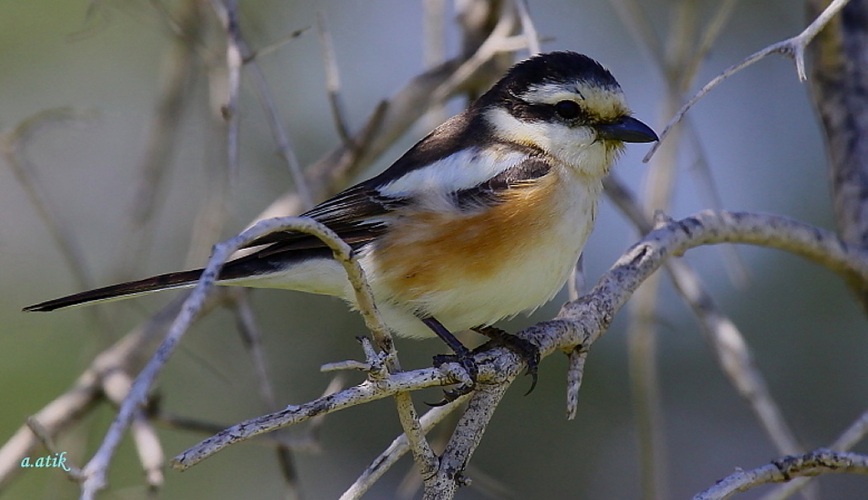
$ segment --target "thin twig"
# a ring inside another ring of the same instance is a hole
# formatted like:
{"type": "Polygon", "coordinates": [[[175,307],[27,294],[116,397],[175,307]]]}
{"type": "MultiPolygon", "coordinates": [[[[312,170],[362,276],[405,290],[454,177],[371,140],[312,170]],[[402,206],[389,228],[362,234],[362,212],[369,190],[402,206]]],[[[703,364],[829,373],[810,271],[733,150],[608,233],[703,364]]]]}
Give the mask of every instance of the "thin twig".
{"type": "MultiPolygon", "coordinates": [[[[667,75],[664,51],[660,40],[650,22],[651,17],[645,14],[641,5],[635,0],[610,0],[621,20],[636,41],[638,46],[646,49],[652,62],[660,71],[663,76],[667,75]]],[[[674,83],[673,88],[678,89],[687,88],[697,73],[698,67],[703,58],[711,48],[731,15],[737,0],[727,0],[719,3],[719,7],[705,27],[700,30],[702,37],[693,53],[689,54],[688,62],[675,64],[680,72],[679,81],[674,83]]],[[[698,138],[699,134],[690,117],[685,117],[683,125],[691,144],[698,158],[696,165],[697,176],[700,186],[706,189],[706,199],[710,200],[709,208],[722,209],[723,205],[719,200],[713,177],[708,169],[709,163],[698,138]]],[[[724,246],[721,250],[725,254],[727,267],[734,282],[739,286],[747,281],[746,273],[738,253],[732,247],[724,246]]],[[[659,163],[666,164],[666,160],[659,163]]]]}
{"type": "MultiPolygon", "coordinates": [[[[45,406],[30,418],[38,423],[48,436],[57,436],[63,430],[68,428],[95,406],[111,385],[107,379],[118,373],[132,373],[138,370],[144,361],[144,357],[152,351],[158,340],[158,335],[164,332],[170,322],[177,314],[185,297],[178,297],[157,314],[118,341],[112,346],[96,356],[90,365],[72,385],[70,389],[45,406]]],[[[22,426],[0,449],[0,489],[4,488],[15,475],[21,472],[20,461],[22,457],[30,455],[39,442],[28,426],[22,426]]]]}
{"type": "Polygon", "coordinates": [[[459,486],[470,484],[463,474],[465,468],[482,439],[489,422],[511,382],[520,373],[512,369],[502,384],[493,385],[479,385],[470,398],[467,409],[459,420],[440,461],[436,475],[425,477],[423,498],[428,500],[452,497],[459,486]]]}
{"type": "Polygon", "coordinates": [[[722,500],[730,497],[736,493],[745,491],[764,484],[786,482],[798,477],[806,477],[834,473],[842,473],[868,475],[868,456],[859,454],[821,449],[798,456],[789,456],[776,460],[769,464],[752,470],[740,470],[720,480],[712,487],[693,497],[694,500],[722,500]]]}
{"type": "Polygon", "coordinates": [[[530,55],[535,55],[540,53],[541,49],[539,36],[529,12],[529,8],[526,0],[515,0],[519,18],[522,27],[522,31],[527,41],[527,45],[530,55]]]}
{"type": "Polygon", "coordinates": [[[326,89],[333,120],[339,136],[345,147],[353,151],[359,146],[352,142],[352,137],[345,117],[346,115],[340,93],[341,84],[332,37],[326,26],[324,15],[321,11],[317,13],[317,25],[326,77],[326,89]]]}
{"type": "Polygon", "coordinates": [[[795,434],[787,423],[782,412],[772,396],[764,377],[756,365],[751,351],[741,333],[733,322],[720,312],[713,300],[704,290],[701,282],[694,272],[680,261],[674,260],[667,263],[667,269],[674,283],[696,316],[713,347],[720,366],[729,380],[748,403],[778,451],[783,454],[792,454],[802,451],[795,434]]]}
{"type": "Polygon", "coordinates": [[[688,88],[691,82],[697,73],[699,65],[711,49],[730,17],[738,1],[739,0],[724,0],[719,3],[716,11],[709,22],[700,30],[701,38],[686,67],[683,71],[683,79],[679,86],[681,88],[688,88]]]}
{"type": "Polygon", "coordinates": [[[452,94],[461,82],[466,81],[483,65],[497,54],[512,52],[527,47],[527,40],[523,37],[511,36],[517,16],[512,9],[505,9],[504,13],[498,20],[490,35],[480,46],[477,51],[450,74],[446,81],[439,85],[433,93],[433,101],[438,102],[443,101],[448,95],[452,94]]]}
{"type": "Polygon", "coordinates": [[[356,301],[366,323],[380,346],[394,344],[373,303],[372,295],[364,277],[364,272],[352,256],[352,249],[331,230],[311,219],[289,217],[261,221],[239,235],[215,246],[209,261],[193,291],[186,299],[182,308],[156,352],[138,375],[120,407],[99,448],[93,457],[83,469],[82,497],[86,499],[93,498],[97,491],[104,488],[106,471],[112,456],[135,412],[146,403],[148,393],[156,377],[202,308],[214,285],[221,267],[234,252],[264,235],[279,231],[296,231],[314,235],[322,240],[333,252],[335,258],[345,267],[356,296],[356,301]]]}
{"type": "Polygon", "coordinates": [[[796,36],[768,46],[744,59],[740,62],[731,66],[707,83],[676,112],[659,135],[660,141],[655,144],[642,160],[648,162],[675,125],[679,123],[688,110],[718,85],[731,76],[772,54],[780,54],[792,57],[795,63],[798,78],[803,82],[806,80],[804,54],[805,48],[832,18],[847,4],[849,0],[833,0],[819,16],[804,30],[796,36]]]}
{"type": "Polygon", "coordinates": [[[435,473],[439,464],[438,458],[430,446],[425,436],[426,432],[419,419],[411,398],[410,392],[400,392],[395,395],[396,404],[399,417],[404,433],[413,455],[414,461],[417,465],[420,475],[426,477],[435,473]]]}
{"type": "Polygon", "coordinates": [[[253,52],[248,59],[248,61],[252,61],[254,59],[260,59],[278,50],[291,41],[299,37],[311,29],[311,26],[307,26],[291,32],[287,35],[268,45],[253,52]]]}
{"type": "Polygon", "coordinates": [[[237,0],[211,0],[212,7],[220,19],[226,31],[227,42],[226,54],[227,81],[226,86],[227,92],[226,101],[223,105],[222,110],[223,117],[227,122],[226,141],[227,163],[231,176],[235,178],[240,170],[238,149],[240,122],[238,103],[241,69],[244,59],[242,52],[242,42],[237,15],[237,0]]]}
{"type": "Polygon", "coordinates": [[[232,290],[230,306],[234,314],[237,328],[241,336],[244,346],[250,353],[259,387],[260,396],[270,410],[276,409],[277,404],[268,370],[261,332],[256,322],[256,318],[251,307],[247,290],[240,288],[232,290]]]}
{"type": "Polygon", "coordinates": [[[665,68],[665,53],[660,38],[655,32],[650,16],[645,13],[641,3],[637,0],[609,0],[610,5],[614,8],[621,22],[625,25],[635,41],[637,46],[647,51],[652,62],[656,67],[662,70],[665,68]]]}
{"type": "MultiPolygon", "coordinates": [[[[236,0],[226,0],[225,6],[220,0],[211,0],[212,6],[224,25],[228,37],[227,60],[229,67],[228,84],[230,91],[230,98],[226,105],[227,117],[229,124],[228,134],[230,166],[232,165],[233,154],[237,154],[237,144],[232,144],[233,140],[237,143],[237,125],[233,128],[233,120],[237,120],[238,110],[232,104],[238,102],[232,100],[233,85],[237,99],[237,86],[240,78],[233,77],[234,65],[238,63],[238,72],[240,76],[240,65],[244,64],[251,69],[249,73],[253,81],[255,90],[268,119],[271,131],[279,153],[286,163],[298,194],[305,208],[313,207],[313,197],[284,127],[279,116],[273,95],[261,69],[254,59],[254,54],[247,45],[242,36],[237,21],[236,0]]],[[[230,168],[233,173],[236,169],[230,168]]]]}
{"type": "Polygon", "coordinates": [[[60,467],[67,475],[71,480],[76,481],[81,477],[81,469],[71,463],[66,463],[67,458],[65,451],[58,451],[50,432],[40,424],[38,420],[31,416],[26,419],[25,424],[27,428],[29,428],[32,433],[41,443],[49,453],[60,457],[64,457],[64,466],[60,467]]]}
{"type": "MultiPolygon", "coordinates": [[[[248,290],[238,288],[232,290],[236,292],[230,295],[230,306],[235,315],[237,328],[241,335],[243,342],[251,357],[255,375],[259,385],[260,395],[269,411],[276,411],[278,407],[268,370],[261,332],[256,322],[255,316],[250,305],[248,290]]],[[[285,484],[287,498],[300,498],[300,492],[299,477],[292,451],[288,445],[278,444],[275,450],[278,457],[278,462],[285,484]]]]}
{"type": "Polygon", "coordinates": [[[115,265],[117,275],[125,278],[143,262],[147,261],[148,252],[153,249],[154,233],[157,226],[157,216],[166,192],[172,187],[168,180],[172,164],[171,160],[181,137],[179,131],[184,115],[191,103],[191,95],[198,77],[197,45],[200,34],[205,30],[206,17],[202,15],[202,6],[197,0],[185,0],[179,7],[178,21],[174,19],[161,2],[152,2],[168,28],[170,43],[161,59],[163,70],[160,76],[159,93],[148,128],[145,150],[136,167],[137,179],[130,204],[127,208],[129,218],[120,258],[115,265]]]}
{"type": "MultiPolygon", "coordinates": [[[[868,435],[868,411],[865,411],[827,448],[834,451],[844,452],[849,450],[868,435]]],[[[762,497],[762,500],[783,500],[789,497],[798,491],[810,482],[810,478],[804,477],[794,479],[780,486],[768,494],[762,497]]]]}
{"type": "MultiPolygon", "coordinates": [[[[410,450],[410,445],[406,434],[402,434],[395,439],[384,452],[374,459],[368,467],[362,474],[341,496],[341,500],[349,500],[359,498],[386,472],[403,456],[410,450]]],[[[422,432],[426,433],[452,413],[461,408],[464,402],[468,399],[470,395],[464,395],[446,405],[430,409],[419,420],[422,432]]]]}
{"type": "MultiPolygon", "coordinates": [[[[329,414],[347,408],[393,396],[398,393],[422,388],[443,386],[459,382],[445,374],[442,370],[428,368],[392,374],[387,379],[376,381],[367,380],[356,386],[348,388],[301,405],[290,405],[280,411],[245,421],[232,426],[186,450],[172,459],[171,466],[177,470],[185,470],[228,446],[274,430],[304,422],[316,416],[329,414]]],[[[495,375],[490,371],[480,369],[480,380],[491,380],[495,375]]]]}
{"type": "Polygon", "coordinates": [[[446,62],[413,78],[390,98],[380,104],[366,121],[366,125],[353,136],[353,143],[365,146],[358,152],[352,151],[342,144],[325,155],[307,169],[310,185],[317,196],[336,192],[325,188],[329,186],[341,185],[343,180],[371,163],[409,129],[411,125],[433,106],[474,87],[479,79],[489,81],[501,75],[485,73],[492,70],[487,64],[494,56],[503,52],[518,50],[524,47],[524,42],[509,36],[514,26],[514,15],[508,19],[497,23],[479,47],[465,57],[461,56],[446,62]],[[479,78],[484,73],[487,77],[479,78]]]}
{"type": "MultiPolygon", "coordinates": [[[[650,277],[642,288],[638,290],[631,301],[628,334],[628,368],[632,401],[635,415],[640,459],[640,488],[645,499],[661,499],[669,497],[665,438],[657,349],[658,328],[655,320],[659,303],[659,275],[650,277]]],[[[686,64],[695,49],[695,34],[698,30],[698,3],[689,1],[674,3],[665,43],[657,42],[661,51],[657,59],[665,90],[659,112],[662,116],[670,116],[681,100],[682,83],[692,77],[686,72],[691,69],[686,64]]],[[[664,153],[647,172],[643,204],[645,213],[666,209],[670,205],[677,170],[679,142],[676,137],[667,144],[664,153]]],[[[637,2],[631,2],[624,12],[632,18],[630,25],[641,28],[649,23],[646,19],[634,19],[643,15],[637,2]]],[[[640,33],[647,38],[658,38],[649,27],[640,33]]]]}
{"type": "Polygon", "coordinates": [[[143,411],[139,411],[132,419],[130,432],[136,447],[137,453],[145,474],[146,482],[151,490],[158,490],[164,483],[163,469],[165,458],[161,443],[153,426],[143,411]]]}
{"type": "Polygon", "coordinates": [[[422,4],[423,14],[423,58],[426,70],[433,69],[445,61],[446,46],[444,33],[445,5],[445,0],[423,0],[422,4]]]}

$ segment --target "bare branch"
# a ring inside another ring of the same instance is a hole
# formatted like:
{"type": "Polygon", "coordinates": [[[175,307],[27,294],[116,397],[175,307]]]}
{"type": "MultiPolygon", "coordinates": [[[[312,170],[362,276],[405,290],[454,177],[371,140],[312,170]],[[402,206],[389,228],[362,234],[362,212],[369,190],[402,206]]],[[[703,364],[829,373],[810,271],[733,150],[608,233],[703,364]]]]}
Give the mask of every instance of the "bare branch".
{"type": "Polygon", "coordinates": [[[830,449],[838,451],[845,451],[850,449],[865,438],[868,433],[868,410],[860,415],[858,419],[855,421],[831,444],[830,449]]]}
{"type": "Polygon", "coordinates": [[[152,490],[156,490],[163,485],[164,480],[162,468],[165,460],[162,445],[152,424],[147,418],[141,410],[135,415],[131,424],[131,434],[135,443],[139,458],[141,464],[145,473],[146,482],[152,490]]]}
{"type": "MultiPolygon", "coordinates": [[[[386,379],[374,381],[368,380],[358,385],[301,405],[289,405],[284,410],[245,421],[228,428],[181,453],[172,459],[171,464],[174,469],[183,471],[228,446],[274,430],[306,421],[315,416],[327,414],[361,404],[393,396],[398,393],[423,388],[440,386],[459,382],[437,369],[430,368],[392,374],[386,379]]],[[[480,380],[491,379],[494,374],[480,370],[480,380]]]]}
{"type": "Polygon", "coordinates": [[[510,36],[515,20],[513,15],[499,21],[477,49],[466,56],[459,56],[415,77],[389,99],[380,104],[366,121],[366,125],[352,137],[352,143],[365,146],[359,151],[353,151],[342,144],[321,158],[307,169],[309,182],[318,197],[334,191],[327,188],[342,185],[342,181],[353,173],[367,166],[384,151],[430,108],[460,93],[476,87],[481,79],[487,84],[501,74],[491,74],[492,68],[486,65],[495,55],[524,47],[523,42],[518,43],[510,36]]]}
{"type": "Polygon", "coordinates": [[[424,52],[423,57],[426,69],[429,70],[443,63],[446,59],[446,52],[444,32],[445,6],[445,0],[423,0],[422,4],[423,16],[423,48],[424,52]]]}
{"type": "MultiPolygon", "coordinates": [[[[369,488],[405,454],[410,450],[410,445],[406,434],[402,434],[394,440],[386,450],[376,458],[347,491],[341,496],[341,500],[359,499],[369,488]]],[[[426,434],[436,425],[452,413],[462,407],[463,403],[468,399],[470,395],[464,395],[447,404],[430,409],[420,420],[421,431],[426,434]]]]}
{"type": "MultiPolygon", "coordinates": [[[[47,450],[52,454],[59,454],[64,452],[59,452],[49,431],[41,425],[39,421],[31,416],[26,419],[26,426],[47,450]]],[[[69,478],[76,482],[81,476],[81,469],[75,465],[67,464],[66,468],[62,468],[69,478]]]]}
{"type": "Polygon", "coordinates": [[[308,26],[295,30],[267,46],[257,50],[251,56],[249,60],[260,59],[280,49],[290,41],[300,36],[310,29],[312,26],[308,26]]]}
{"type": "Polygon", "coordinates": [[[653,26],[650,21],[651,17],[646,15],[639,1],[637,0],[609,0],[609,2],[615,10],[621,20],[635,40],[637,46],[648,51],[650,58],[655,65],[662,70],[665,68],[665,56],[663,47],[659,37],[655,33],[653,26]]]}
{"type": "MultiPolygon", "coordinates": [[[[571,350],[578,346],[587,348],[603,334],[617,311],[622,307],[634,290],[670,257],[700,245],[728,242],[745,243],[783,249],[815,261],[841,274],[868,280],[868,254],[850,248],[829,232],[783,217],[745,213],[703,212],[691,217],[670,223],[653,231],[624,254],[589,293],[577,301],[568,303],[554,320],[540,323],[517,334],[538,346],[543,357],[557,350],[571,350]]],[[[184,470],[229,445],[275,429],[305,421],[313,416],[328,413],[397,394],[460,381],[443,370],[430,368],[390,374],[384,379],[370,380],[330,396],[297,406],[290,406],[280,412],[249,420],[231,427],[177,456],[173,461],[174,468],[184,470]]],[[[524,360],[504,347],[476,354],[480,369],[477,383],[480,388],[473,396],[461,431],[455,435],[441,462],[437,475],[426,483],[426,491],[450,491],[450,482],[461,481],[457,464],[465,464],[476,447],[490,415],[506,388],[523,368],[524,360]]]]}
{"type": "Polygon", "coordinates": [[[318,236],[333,252],[334,256],[345,268],[356,295],[356,301],[368,326],[380,346],[387,352],[393,352],[393,342],[374,305],[373,298],[361,268],[351,256],[352,249],[331,230],[312,219],[288,217],[261,221],[239,235],[215,246],[211,257],[196,286],[186,300],[154,355],[138,375],[120,407],[98,450],[83,470],[82,498],[92,498],[105,484],[105,474],[112,456],[135,412],[146,403],[148,393],[156,377],[184,334],[201,310],[214,284],[222,266],[234,252],[264,235],[279,231],[296,231],[318,236]]]}
{"type": "Polygon", "coordinates": [[[411,399],[410,392],[400,392],[395,395],[396,404],[401,424],[406,438],[413,455],[414,460],[417,465],[419,472],[423,477],[427,477],[436,472],[439,462],[437,457],[425,437],[425,431],[419,419],[411,399]]]}
{"type": "Polygon", "coordinates": [[[423,498],[427,500],[445,498],[451,498],[458,487],[469,483],[462,473],[479,444],[491,418],[510,383],[519,374],[514,363],[503,383],[496,385],[479,385],[470,398],[467,409],[458,423],[440,460],[439,467],[436,475],[423,478],[425,486],[423,498]]]}
{"type": "MultiPolygon", "coordinates": [[[[830,450],[843,452],[849,450],[868,435],[868,411],[861,414],[829,447],[830,450]]],[[[763,497],[763,500],[784,500],[805,486],[811,479],[807,477],[800,477],[792,480],[776,489],[767,495],[763,497]]]]}
{"type": "MultiPolygon", "coordinates": [[[[635,293],[629,309],[630,318],[627,336],[628,367],[632,406],[636,415],[640,462],[640,487],[645,497],[661,499],[668,497],[668,479],[661,393],[658,367],[656,310],[659,302],[659,276],[651,276],[644,286],[635,293]]],[[[695,47],[695,34],[698,30],[698,6],[696,2],[682,1],[675,4],[672,12],[660,69],[665,85],[665,92],[658,111],[664,116],[669,116],[680,102],[683,82],[690,79],[688,62],[695,47]]],[[[674,188],[678,163],[677,159],[680,142],[674,138],[666,144],[663,153],[647,173],[643,203],[645,212],[668,209],[674,188]]],[[[636,9],[631,9],[632,15],[637,15],[636,9]]]]}
{"type": "Polygon", "coordinates": [[[798,456],[789,456],[776,460],[765,466],[750,470],[740,470],[735,473],[720,480],[714,486],[695,496],[693,500],[721,500],[731,497],[734,493],[743,492],[762,484],[786,482],[798,477],[816,476],[821,474],[838,473],[844,473],[868,475],[868,456],[853,453],[837,452],[825,449],[820,449],[798,456]]]}
{"type": "Polygon", "coordinates": [[[797,453],[802,449],[794,433],[784,418],[782,412],[772,396],[764,377],[756,365],[751,351],[737,326],[726,316],[719,311],[713,300],[704,290],[699,278],[685,265],[679,261],[671,261],[666,265],[673,281],[696,315],[713,347],[719,364],[730,381],[748,403],[778,451],[787,454],[797,453]]]}
{"type": "Polygon", "coordinates": [[[691,82],[697,73],[699,65],[711,49],[730,17],[735,7],[738,0],[725,0],[720,2],[717,9],[709,23],[701,29],[701,39],[686,68],[683,72],[680,88],[688,88],[691,82]]]}

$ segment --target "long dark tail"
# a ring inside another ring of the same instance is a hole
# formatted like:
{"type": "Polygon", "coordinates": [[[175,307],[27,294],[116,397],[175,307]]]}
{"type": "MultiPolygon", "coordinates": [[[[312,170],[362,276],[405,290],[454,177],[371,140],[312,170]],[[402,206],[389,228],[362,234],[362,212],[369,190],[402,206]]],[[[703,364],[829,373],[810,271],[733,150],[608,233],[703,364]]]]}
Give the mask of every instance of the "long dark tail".
{"type": "MultiPolygon", "coordinates": [[[[83,292],[25,307],[23,311],[51,311],[68,307],[120,300],[163,290],[194,286],[204,269],[167,273],[139,280],[112,285],[83,292]]],[[[303,261],[310,258],[329,258],[332,252],[327,248],[290,248],[283,252],[274,252],[266,254],[259,252],[247,255],[227,262],[220,271],[218,279],[222,281],[242,280],[281,271],[294,262],[303,261]]]]}
{"type": "Polygon", "coordinates": [[[134,281],[117,284],[78,293],[33,305],[23,308],[23,311],[32,311],[45,312],[68,307],[100,302],[122,299],[168,289],[185,287],[193,285],[199,278],[203,269],[169,273],[134,281]]]}

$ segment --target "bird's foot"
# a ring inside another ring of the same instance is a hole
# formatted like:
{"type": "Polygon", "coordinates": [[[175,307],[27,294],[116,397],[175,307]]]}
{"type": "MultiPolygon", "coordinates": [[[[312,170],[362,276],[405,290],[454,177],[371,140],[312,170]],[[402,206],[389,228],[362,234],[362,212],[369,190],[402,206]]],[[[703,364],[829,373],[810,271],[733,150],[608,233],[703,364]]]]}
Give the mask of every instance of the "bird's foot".
{"type": "Polygon", "coordinates": [[[532,376],[532,383],[530,389],[524,394],[526,395],[531,393],[537,385],[538,377],[538,369],[540,358],[539,348],[531,342],[509,333],[499,328],[491,326],[482,326],[471,329],[487,337],[491,340],[473,351],[473,353],[486,350],[495,347],[504,347],[512,351],[525,360],[527,367],[526,374],[532,376]]]}
{"type": "Polygon", "coordinates": [[[434,366],[438,368],[447,363],[455,363],[462,367],[466,374],[468,379],[452,390],[444,390],[444,399],[437,403],[427,403],[431,406],[442,406],[451,402],[462,396],[471,392],[475,387],[478,374],[478,367],[471,351],[465,348],[457,350],[456,354],[446,355],[438,355],[434,356],[433,361],[434,366]]]}

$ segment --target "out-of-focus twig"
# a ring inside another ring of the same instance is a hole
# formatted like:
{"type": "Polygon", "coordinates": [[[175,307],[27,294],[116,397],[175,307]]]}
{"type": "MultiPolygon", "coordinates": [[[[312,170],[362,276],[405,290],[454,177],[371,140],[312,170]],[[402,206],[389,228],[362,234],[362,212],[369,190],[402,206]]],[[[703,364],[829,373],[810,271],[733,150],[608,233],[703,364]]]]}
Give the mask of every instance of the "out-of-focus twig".
{"type": "Polygon", "coordinates": [[[163,70],[160,76],[159,95],[148,131],[146,149],[137,168],[138,180],[129,210],[129,228],[116,267],[115,274],[123,279],[129,278],[131,272],[140,268],[140,264],[146,261],[148,252],[152,249],[158,209],[165,194],[169,188],[166,181],[172,165],[171,160],[178,144],[180,126],[191,101],[191,95],[198,77],[197,50],[200,36],[206,27],[200,3],[196,0],[186,0],[180,3],[178,19],[173,18],[163,11],[163,18],[169,25],[170,43],[163,57],[163,70]]]}
{"type": "MultiPolygon", "coordinates": [[[[355,294],[355,298],[366,324],[380,346],[393,346],[393,342],[374,305],[372,295],[360,266],[352,257],[352,249],[329,229],[311,219],[284,218],[262,221],[235,237],[215,246],[211,257],[192,293],[187,298],[157,350],[138,375],[124,399],[98,450],[82,470],[81,497],[89,500],[105,486],[106,473],[112,456],[134,415],[147,402],[147,395],[155,379],[185,333],[204,306],[221,268],[234,252],[262,236],[278,231],[296,231],[312,234],[322,239],[333,252],[335,257],[346,269],[355,294]]],[[[393,349],[385,348],[385,352],[394,357],[393,349]]]]}
{"type": "Polygon", "coordinates": [[[313,204],[313,197],[284,127],[279,116],[273,95],[261,69],[254,59],[254,55],[243,38],[237,17],[237,0],[211,0],[212,7],[222,22],[227,34],[227,62],[230,74],[228,80],[229,94],[226,106],[229,127],[227,134],[229,143],[228,150],[231,166],[237,152],[237,125],[233,128],[233,122],[238,120],[236,105],[238,86],[240,82],[240,69],[242,64],[249,67],[249,73],[253,81],[255,90],[268,119],[271,131],[279,152],[287,165],[297,193],[304,207],[309,209],[313,204]],[[236,64],[238,75],[234,76],[236,64]]]}
{"type": "MultiPolygon", "coordinates": [[[[27,156],[27,148],[36,137],[48,127],[63,124],[79,124],[93,118],[93,113],[80,111],[65,107],[42,111],[23,121],[10,131],[0,133],[0,151],[24,190],[46,227],[79,288],[84,289],[92,288],[95,284],[88,270],[89,267],[71,226],[64,221],[59,210],[54,206],[51,196],[46,192],[36,167],[27,156]]],[[[108,320],[96,309],[92,309],[90,314],[100,327],[98,331],[107,332],[108,320]]]]}
{"type": "MultiPolygon", "coordinates": [[[[75,423],[98,403],[106,392],[114,376],[120,374],[137,372],[146,358],[158,342],[158,338],[178,312],[183,301],[183,296],[171,302],[167,307],[98,355],[91,364],[73,384],[70,389],[29,418],[45,430],[45,435],[55,437],[75,423]]],[[[0,449],[0,490],[6,487],[13,478],[23,470],[20,466],[20,459],[31,454],[40,441],[28,426],[22,426],[0,449]]]]}
{"type": "MultiPolygon", "coordinates": [[[[248,289],[232,289],[232,293],[223,294],[229,298],[228,304],[235,316],[237,328],[245,346],[251,356],[254,372],[259,385],[260,396],[269,411],[276,411],[278,407],[268,370],[262,336],[250,304],[248,289]]],[[[287,499],[293,499],[300,498],[299,476],[294,457],[290,446],[279,442],[275,450],[285,484],[287,499]]]]}
{"type": "Polygon", "coordinates": [[[338,134],[345,146],[352,150],[357,149],[357,145],[351,142],[351,137],[342,100],[340,94],[340,82],[339,71],[331,35],[327,28],[324,16],[321,11],[317,13],[317,26],[326,74],[326,88],[333,120],[335,124],[338,134]]]}
{"type": "MultiPolygon", "coordinates": [[[[670,277],[683,300],[688,304],[702,327],[717,357],[718,362],[728,379],[749,404],[779,452],[783,454],[792,454],[800,451],[798,442],[769,390],[765,379],[754,363],[752,354],[743,336],[736,326],[716,305],[705,289],[696,273],[682,260],[671,260],[665,264],[670,277]]],[[[618,208],[644,233],[652,230],[651,222],[645,217],[632,194],[616,177],[610,176],[604,181],[606,193],[618,208]]]]}
{"type": "Polygon", "coordinates": [[[44,190],[43,184],[39,180],[36,168],[26,155],[27,147],[42,131],[51,126],[80,123],[93,117],[91,113],[86,113],[69,108],[56,108],[43,111],[23,121],[12,130],[0,135],[0,150],[19,182],[25,190],[33,206],[48,229],[68,267],[76,279],[78,286],[85,288],[93,286],[93,281],[87,271],[86,261],[71,230],[71,226],[64,223],[59,216],[59,211],[53,206],[51,197],[44,190]]]}
{"type": "Polygon", "coordinates": [[[740,62],[728,68],[707,83],[676,112],[659,135],[660,139],[645,156],[644,161],[649,161],[675,125],[681,120],[688,110],[718,85],[731,76],[772,54],[784,54],[794,59],[798,78],[802,81],[806,80],[804,53],[808,45],[814,38],[850,0],[833,0],[813,22],[804,30],[796,36],[768,46],[744,59],[740,62]]]}
{"type": "Polygon", "coordinates": [[[541,50],[539,36],[529,11],[529,7],[526,0],[515,0],[516,5],[518,12],[523,34],[526,37],[529,54],[534,55],[539,54],[541,50]]]}

